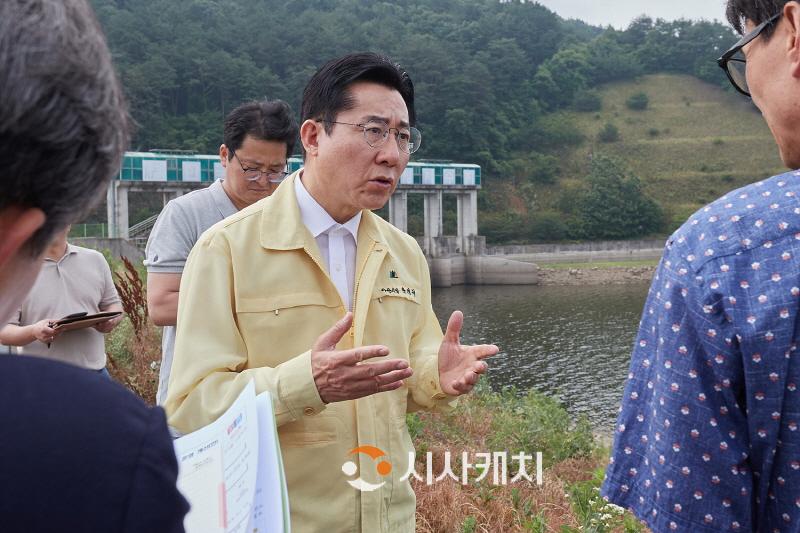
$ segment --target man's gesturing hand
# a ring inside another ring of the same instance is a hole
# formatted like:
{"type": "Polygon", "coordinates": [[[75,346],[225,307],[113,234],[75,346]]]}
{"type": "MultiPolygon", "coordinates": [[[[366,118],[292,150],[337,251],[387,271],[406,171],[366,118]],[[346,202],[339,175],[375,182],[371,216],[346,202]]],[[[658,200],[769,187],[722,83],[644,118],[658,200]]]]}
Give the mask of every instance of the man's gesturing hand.
{"type": "Polygon", "coordinates": [[[313,376],[321,399],[326,403],[355,399],[381,392],[394,390],[402,386],[402,380],[409,378],[413,373],[406,360],[392,359],[371,363],[360,363],[370,358],[386,356],[390,353],[386,346],[366,346],[345,350],[336,350],[336,344],[351,327],[353,320],[352,312],[348,314],[318,338],[311,350],[311,363],[313,376]]]}
{"type": "Polygon", "coordinates": [[[441,390],[449,395],[456,396],[470,392],[478,380],[479,376],[487,370],[488,366],[482,359],[497,354],[499,350],[496,345],[486,345],[464,346],[460,344],[460,334],[464,319],[461,311],[456,311],[451,315],[438,355],[438,365],[441,390]]]}

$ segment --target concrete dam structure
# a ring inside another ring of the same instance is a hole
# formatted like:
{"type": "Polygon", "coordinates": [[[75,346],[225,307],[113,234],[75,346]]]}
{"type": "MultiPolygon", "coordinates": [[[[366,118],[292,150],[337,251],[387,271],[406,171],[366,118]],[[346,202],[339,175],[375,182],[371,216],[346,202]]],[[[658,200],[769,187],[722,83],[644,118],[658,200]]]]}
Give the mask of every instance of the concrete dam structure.
{"type": "MultiPolygon", "coordinates": [[[[478,235],[477,194],[482,185],[479,165],[421,161],[409,163],[401,177],[397,188],[389,201],[389,222],[406,233],[408,229],[408,195],[423,194],[424,216],[424,233],[417,239],[427,258],[430,268],[432,285],[439,288],[465,284],[474,285],[504,284],[509,285],[536,284],[538,267],[534,264],[493,256],[485,256],[485,238],[478,235]],[[457,216],[457,235],[443,235],[443,198],[445,194],[456,196],[457,216]]],[[[224,177],[224,170],[217,156],[196,154],[177,151],[154,151],[150,152],[127,152],[119,173],[112,182],[107,194],[107,208],[109,237],[130,240],[143,247],[156,215],[132,227],[129,224],[128,192],[144,192],[162,194],[164,202],[198,188],[206,187],[215,180],[224,177]]],[[[290,172],[298,170],[303,164],[301,157],[291,157],[288,163],[290,172]]]]}

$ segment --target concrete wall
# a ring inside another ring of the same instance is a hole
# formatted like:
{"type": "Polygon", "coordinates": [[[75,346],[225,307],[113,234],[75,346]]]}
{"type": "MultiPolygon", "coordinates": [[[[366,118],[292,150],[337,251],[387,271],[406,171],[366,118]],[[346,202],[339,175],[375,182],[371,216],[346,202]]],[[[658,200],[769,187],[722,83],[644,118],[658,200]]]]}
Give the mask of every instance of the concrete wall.
{"type": "Polygon", "coordinates": [[[135,265],[140,265],[144,259],[144,252],[125,239],[115,238],[80,238],[76,239],[69,239],[69,242],[76,245],[101,251],[104,249],[110,250],[113,256],[117,258],[126,257],[135,265]]]}
{"type": "Polygon", "coordinates": [[[485,254],[492,256],[508,256],[520,261],[541,263],[554,262],[581,262],[604,261],[641,260],[659,259],[662,253],[666,239],[652,239],[648,240],[614,241],[603,241],[572,244],[545,244],[486,246],[485,254]]]}
{"type": "Polygon", "coordinates": [[[418,236],[415,238],[427,257],[447,257],[458,254],[475,255],[483,255],[485,247],[485,237],[476,235],[462,237],[454,236],[441,236],[433,238],[418,236]]]}
{"type": "Polygon", "coordinates": [[[533,264],[500,257],[474,256],[455,255],[450,257],[429,258],[432,287],[449,287],[455,285],[532,285],[538,283],[538,267],[533,264]]]}
{"type": "Polygon", "coordinates": [[[486,245],[486,255],[508,255],[519,254],[572,252],[629,251],[635,251],[643,249],[658,249],[663,250],[667,238],[651,239],[616,241],[600,241],[577,243],[512,245],[486,245]]]}

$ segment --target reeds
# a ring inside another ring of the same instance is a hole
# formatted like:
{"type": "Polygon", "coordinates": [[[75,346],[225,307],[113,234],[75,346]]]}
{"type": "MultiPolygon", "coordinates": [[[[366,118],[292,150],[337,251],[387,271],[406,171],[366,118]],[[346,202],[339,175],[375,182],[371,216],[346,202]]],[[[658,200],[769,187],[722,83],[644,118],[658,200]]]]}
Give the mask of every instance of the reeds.
{"type": "Polygon", "coordinates": [[[115,280],[115,286],[121,299],[123,308],[133,327],[134,332],[137,336],[143,333],[146,326],[148,318],[148,311],[146,293],[146,289],[144,283],[135,267],[129,259],[123,256],[122,261],[124,268],[122,272],[116,271],[113,273],[115,280]]]}
{"type": "Polygon", "coordinates": [[[124,385],[150,405],[155,404],[161,355],[161,337],[159,329],[149,319],[147,306],[146,287],[138,270],[126,257],[122,257],[122,265],[112,269],[117,291],[121,299],[126,318],[109,336],[107,344],[108,358],[108,368],[112,377],[124,385]]]}

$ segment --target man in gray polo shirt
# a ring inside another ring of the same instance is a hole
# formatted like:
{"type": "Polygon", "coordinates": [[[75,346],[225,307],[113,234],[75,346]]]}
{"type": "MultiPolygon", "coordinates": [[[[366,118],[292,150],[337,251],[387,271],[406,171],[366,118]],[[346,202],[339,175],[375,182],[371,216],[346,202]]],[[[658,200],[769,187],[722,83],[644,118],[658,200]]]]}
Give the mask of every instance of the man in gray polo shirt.
{"type": "Polygon", "coordinates": [[[287,174],[287,160],[293,150],[298,134],[298,127],[290,107],[282,100],[246,103],[236,108],[226,117],[223,135],[224,144],[220,145],[219,156],[225,171],[225,178],[215,182],[207,188],[194,191],[169,202],[160,215],[148,239],[145,263],[148,271],[147,296],[149,314],[156,325],[163,326],[162,356],[156,402],[160,405],[166,398],[175,340],[175,330],[181,274],[190,251],[203,232],[216,223],[244,208],[270,195],[287,174]]]}
{"type": "Polygon", "coordinates": [[[50,322],[78,312],[93,314],[104,311],[123,311],[120,300],[113,282],[109,266],[102,254],[97,251],[72,245],[66,241],[70,226],[56,235],[46,252],[43,266],[33,287],[21,307],[5,327],[0,330],[0,342],[12,346],[25,346],[26,355],[37,355],[58,360],[102,373],[107,376],[104,333],[109,333],[122,319],[122,315],[91,327],[63,332],[49,327],[50,322]]]}

